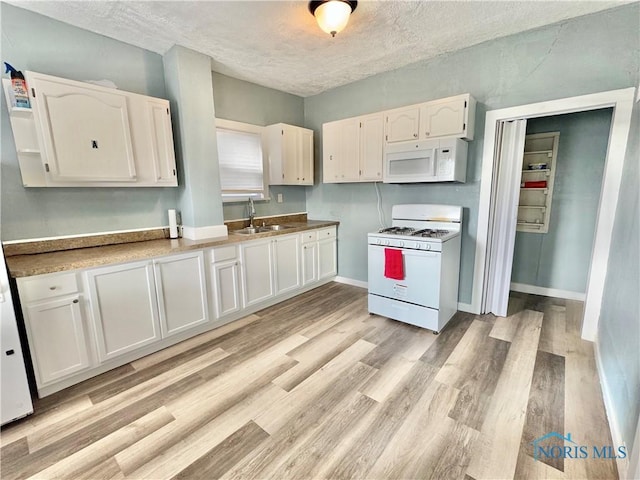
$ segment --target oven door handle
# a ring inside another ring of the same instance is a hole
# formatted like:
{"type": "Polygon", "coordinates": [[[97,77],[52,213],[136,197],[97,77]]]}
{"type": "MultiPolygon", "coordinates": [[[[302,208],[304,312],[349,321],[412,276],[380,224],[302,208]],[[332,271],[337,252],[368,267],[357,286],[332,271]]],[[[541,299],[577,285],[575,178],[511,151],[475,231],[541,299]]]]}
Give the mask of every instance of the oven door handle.
{"type": "Polygon", "coordinates": [[[441,254],[439,253],[441,252],[435,252],[418,250],[408,249],[403,249],[403,255],[407,256],[426,257],[435,257],[441,254]]]}

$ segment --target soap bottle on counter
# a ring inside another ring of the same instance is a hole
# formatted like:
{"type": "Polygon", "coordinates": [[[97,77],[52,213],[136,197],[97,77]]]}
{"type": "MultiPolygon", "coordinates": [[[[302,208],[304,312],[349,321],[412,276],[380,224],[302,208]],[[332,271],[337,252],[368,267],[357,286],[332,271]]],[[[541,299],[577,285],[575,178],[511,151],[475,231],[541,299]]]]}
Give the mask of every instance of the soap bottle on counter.
{"type": "Polygon", "coordinates": [[[6,62],[4,62],[6,67],[5,73],[10,73],[12,89],[14,100],[14,107],[30,108],[30,103],[27,85],[24,76],[21,71],[17,71],[16,69],[6,62]]]}

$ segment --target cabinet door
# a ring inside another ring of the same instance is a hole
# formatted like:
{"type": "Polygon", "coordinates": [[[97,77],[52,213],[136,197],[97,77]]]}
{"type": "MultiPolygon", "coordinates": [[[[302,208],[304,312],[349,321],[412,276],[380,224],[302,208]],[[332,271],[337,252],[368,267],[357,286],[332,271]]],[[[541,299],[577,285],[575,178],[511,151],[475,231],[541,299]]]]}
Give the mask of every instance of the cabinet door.
{"type": "Polygon", "coordinates": [[[299,184],[306,185],[313,185],[314,181],[314,161],[313,130],[301,129],[300,132],[300,153],[298,169],[299,171],[299,184]]]}
{"type": "Polygon", "coordinates": [[[79,303],[80,299],[78,295],[29,305],[26,307],[29,342],[35,370],[40,384],[46,384],[86,369],[90,366],[84,323],[79,303]]]}
{"type": "Polygon", "coordinates": [[[333,276],[337,274],[337,244],[335,238],[318,242],[318,278],[321,280],[333,276]]]}
{"type": "Polygon", "coordinates": [[[273,296],[275,291],[272,272],[273,264],[274,266],[271,244],[272,240],[265,240],[252,243],[242,244],[240,248],[241,256],[243,279],[243,306],[247,307],[268,299],[273,296]]]}
{"type": "Polygon", "coordinates": [[[339,180],[339,153],[341,142],[340,122],[331,122],[323,124],[322,136],[323,160],[323,183],[337,183],[339,180]]]}
{"type": "Polygon", "coordinates": [[[359,134],[360,132],[360,123],[358,118],[350,118],[341,122],[340,135],[341,133],[339,157],[339,165],[340,176],[339,180],[342,182],[355,182],[359,181],[360,168],[359,164],[360,150],[359,134]]]}
{"type": "Polygon", "coordinates": [[[154,261],[154,266],[161,332],[163,338],[209,321],[203,251],[185,254],[172,256],[154,261]]]}
{"type": "Polygon", "coordinates": [[[383,155],[384,133],[383,113],[360,117],[360,181],[382,181],[383,155]]]}
{"type": "Polygon", "coordinates": [[[108,92],[81,86],[77,83],[33,73],[29,78],[30,85],[35,91],[33,109],[40,125],[46,153],[45,160],[45,170],[49,172],[51,181],[102,182],[133,182],[137,179],[129,125],[129,116],[126,96],[116,91],[108,92]]]}
{"type": "Polygon", "coordinates": [[[239,265],[237,259],[214,263],[212,267],[213,289],[215,301],[215,310],[216,318],[221,318],[239,311],[241,308],[240,285],[239,280],[239,265]]]}
{"type": "Polygon", "coordinates": [[[300,239],[299,235],[289,235],[276,238],[272,241],[274,251],[275,267],[275,277],[276,295],[300,288],[300,239]]]}
{"type": "Polygon", "coordinates": [[[318,243],[316,242],[303,244],[301,253],[302,273],[302,286],[306,286],[314,283],[318,281],[318,243]]]}
{"type": "Polygon", "coordinates": [[[154,161],[155,176],[157,184],[162,184],[177,185],[175,154],[169,106],[169,101],[158,100],[154,99],[147,102],[151,132],[150,130],[151,138],[152,154],[154,161]]]}
{"type": "Polygon", "coordinates": [[[422,129],[426,138],[431,138],[445,136],[458,136],[464,133],[466,128],[465,119],[465,113],[467,102],[463,97],[445,102],[431,102],[424,105],[422,117],[423,118],[422,129]]]}
{"type": "Polygon", "coordinates": [[[137,262],[129,264],[102,268],[88,271],[87,276],[91,298],[91,309],[96,332],[96,340],[99,358],[102,362],[158,341],[160,337],[153,270],[151,262],[137,262]]]}
{"type": "Polygon", "coordinates": [[[420,108],[417,104],[409,107],[393,110],[386,113],[385,124],[385,134],[386,142],[391,143],[418,139],[419,129],[420,108]]]}
{"type": "Polygon", "coordinates": [[[297,184],[299,181],[298,167],[300,144],[300,132],[298,127],[287,125],[282,125],[282,162],[283,184],[297,184]]]}

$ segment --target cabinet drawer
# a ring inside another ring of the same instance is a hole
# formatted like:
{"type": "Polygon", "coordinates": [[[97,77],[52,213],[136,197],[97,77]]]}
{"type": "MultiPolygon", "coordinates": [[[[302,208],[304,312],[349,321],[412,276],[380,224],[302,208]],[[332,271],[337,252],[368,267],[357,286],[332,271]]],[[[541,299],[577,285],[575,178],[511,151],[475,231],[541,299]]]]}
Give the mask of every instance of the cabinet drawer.
{"type": "Polygon", "coordinates": [[[335,227],[332,227],[323,229],[317,231],[317,238],[319,241],[324,239],[331,238],[335,238],[336,236],[336,229],[335,227]]]}
{"type": "Polygon", "coordinates": [[[218,247],[211,250],[211,262],[218,262],[228,260],[237,259],[237,249],[235,245],[229,245],[231,246],[218,247]]]}
{"type": "Polygon", "coordinates": [[[35,301],[78,292],[78,288],[77,277],[76,273],[68,273],[66,274],[61,274],[33,277],[22,279],[18,282],[20,296],[23,301],[35,301]]]}
{"type": "Polygon", "coordinates": [[[317,233],[319,233],[315,230],[311,230],[313,231],[308,231],[302,232],[301,237],[302,235],[302,243],[307,243],[316,241],[318,237],[317,238],[317,233]]]}

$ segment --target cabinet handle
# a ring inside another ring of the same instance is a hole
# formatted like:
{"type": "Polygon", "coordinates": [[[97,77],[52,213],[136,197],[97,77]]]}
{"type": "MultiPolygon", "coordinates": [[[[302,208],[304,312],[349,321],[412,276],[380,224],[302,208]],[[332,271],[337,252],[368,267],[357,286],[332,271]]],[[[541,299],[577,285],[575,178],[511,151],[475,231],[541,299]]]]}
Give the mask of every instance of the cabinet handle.
{"type": "Polygon", "coordinates": [[[73,302],[75,304],[79,303],[79,300],[78,299],[74,299],[73,302]]]}
{"type": "Polygon", "coordinates": [[[48,288],[52,291],[56,290],[57,287],[56,286],[52,286],[48,288]]]}
{"type": "Polygon", "coordinates": [[[417,138],[418,136],[417,132],[416,134],[415,132],[413,135],[414,138],[417,138]]]}
{"type": "Polygon", "coordinates": [[[428,136],[430,135],[430,132],[427,131],[426,133],[425,131],[425,135],[428,136]]]}

